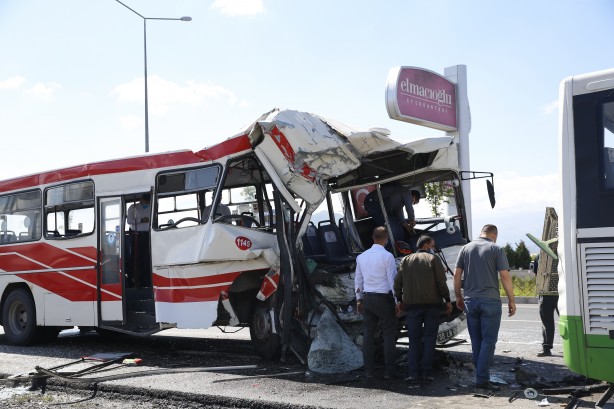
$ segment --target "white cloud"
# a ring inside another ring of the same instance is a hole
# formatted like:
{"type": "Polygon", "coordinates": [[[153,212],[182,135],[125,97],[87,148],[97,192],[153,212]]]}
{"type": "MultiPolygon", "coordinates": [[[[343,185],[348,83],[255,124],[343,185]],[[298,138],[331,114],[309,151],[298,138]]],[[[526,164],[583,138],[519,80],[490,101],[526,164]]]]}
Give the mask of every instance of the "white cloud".
{"type": "Polygon", "coordinates": [[[552,113],[557,111],[559,103],[558,99],[540,107],[541,114],[544,116],[549,115],[552,113]]]}
{"type": "MultiPolygon", "coordinates": [[[[546,206],[555,206],[559,199],[558,194],[560,190],[558,175],[554,174],[529,176],[518,176],[514,173],[509,172],[495,175],[494,183],[496,198],[496,209],[504,212],[509,215],[517,214],[538,209],[545,209],[546,206]]],[[[475,212],[490,209],[490,205],[485,187],[485,183],[478,180],[472,183],[472,205],[475,212]]]]}
{"type": "Polygon", "coordinates": [[[19,76],[15,76],[7,79],[3,81],[0,81],[0,90],[7,89],[17,89],[21,87],[26,81],[27,80],[23,77],[19,76]]]}
{"type": "Polygon", "coordinates": [[[143,117],[140,117],[136,115],[124,115],[126,116],[121,116],[119,120],[121,129],[126,130],[132,130],[137,129],[144,126],[144,121],[143,117]]]}
{"type": "Polygon", "coordinates": [[[254,15],[264,12],[264,8],[262,0],[215,0],[211,6],[212,9],[217,10],[222,14],[231,16],[254,15]]]}
{"type": "MultiPolygon", "coordinates": [[[[158,115],[164,115],[170,110],[172,106],[181,105],[196,105],[222,101],[231,106],[238,106],[243,107],[249,105],[246,101],[238,99],[233,92],[219,85],[210,82],[204,83],[200,83],[192,81],[188,81],[183,85],[170,81],[154,75],[148,77],[148,97],[150,113],[158,115]]],[[[138,78],[130,82],[117,86],[111,92],[112,95],[116,95],[119,101],[144,103],[144,85],[142,79],[138,78]]]]}
{"type": "Polygon", "coordinates": [[[488,223],[496,224],[499,229],[499,244],[503,245],[507,243],[514,245],[522,239],[532,252],[536,252],[537,248],[525,235],[529,232],[540,237],[543,227],[543,220],[546,207],[553,207],[559,212],[560,181],[557,174],[553,174],[529,176],[520,176],[511,172],[495,175],[496,207],[492,209],[489,202],[484,180],[476,180],[471,183],[472,207],[472,226],[473,238],[477,237],[482,226],[488,223]]]}
{"type": "Polygon", "coordinates": [[[51,100],[56,89],[60,89],[61,85],[57,83],[37,83],[30,88],[26,90],[26,93],[40,99],[47,100],[51,100]]]}

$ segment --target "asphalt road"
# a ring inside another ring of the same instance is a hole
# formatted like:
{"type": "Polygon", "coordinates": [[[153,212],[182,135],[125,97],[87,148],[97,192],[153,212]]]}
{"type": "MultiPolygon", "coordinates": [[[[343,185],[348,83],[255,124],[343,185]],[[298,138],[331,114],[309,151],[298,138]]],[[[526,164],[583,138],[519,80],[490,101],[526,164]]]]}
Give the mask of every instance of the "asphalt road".
{"type": "MultiPolygon", "coordinates": [[[[524,373],[535,374],[541,381],[556,383],[573,374],[563,365],[560,342],[555,342],[553,357],[539,358],[535,355],[541,348],[541,330],[537,304],[520,304],[516,316],[503,319],[492,374],[506,384],[501,392],[489,397],[476,397],[472,386],[474,375],[470,367],[470,344],[450,348],[441,353],[433,384],[418,388],[406,384],[403,380],[385,381],[381,377],[367,383],[360,372],[328,376],[311,373],[292,355],[283,363],[266,363],[259,359],[251,348],[248,330],[243,330],[235,334],[223,334],[218,329],[202,330],[169,330],[147,338],[104,338],[93,332],[82,334],[75,330],[63,332],[53,344],[31,347],[15,347],[7,345],[0,330],[0,374],[8,375],[32,372],[35,366],[47,368],[101,352],[132,352],[144,361],[140,367],[126,367],[102,373],[97,376],[114,374],[123,371],[254,364],[256,369],[227,372],[220,371],[172,374],[138,377],[98,383],[96,390],[92,385],[78,389],[68,388],[62,382],[48,381],[44,395],[38,388],[34,392],[6,383],[0,387],[0,407],[97,407],[102,409],[123,407],[164,408],[212,407],[221,408],[249,407],[272,408],[301,407],[402,409],[412,407],[444,408],[448,409],[474,407],[536,408],[538,402],[521,397],[510,403],[508,399],[515,391],[525,389],[518,385],[514,368],[517,363],[524,373]]],[[[570,400],[565,395],[548,398],[553,406],[566,403],[570,400]]],[[[583,399],[579,407],[593,407],[598,395],[583,399]]],[[[404,346],[399,345],[399,370],[404,371],[404,346]]],[[[458,337],[468,339],[466,330],[458,337]]],[[[605,408],[614,409],[614,401],[605,408]]]]}

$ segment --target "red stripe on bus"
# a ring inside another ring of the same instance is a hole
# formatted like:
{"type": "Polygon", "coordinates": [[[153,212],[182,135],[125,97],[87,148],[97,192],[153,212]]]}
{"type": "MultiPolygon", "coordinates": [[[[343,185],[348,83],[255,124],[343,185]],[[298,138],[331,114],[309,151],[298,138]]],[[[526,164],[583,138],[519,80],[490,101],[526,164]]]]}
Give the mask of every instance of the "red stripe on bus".
{"type": "MultiPolygon", "coordinates": [[[[295,152],[293,148],[290,143],[282,132],[276,126],[271,129],[270,133],[273,140],[292,168],[296,167],[295,166],[295,152]]],[[[316,172],[305,163],[300,170],[300,174],[307,179],[311,181],[315,181],[316,172]]]]}
{"type": "MultiPolygon", "coordinates": [[[[16,276],[30,283],[38,286],[52,293],[71,301],[97,301],[97,289],[95,284],[88,285],[56,272],[46,272],[42,273],[18,274],[16,276]]],[[[116,301],[120,300],[121,288],[121,284],[113,284],[111,285],[104,285],[104,289],[110,293],[101,291],[101,297],[102,301],[116,301]]],[[[95,282],[96,276],[96,270],[92,269],[80,273],[89,275],[95,282]]]]}
{"type": "MultiPolygon", "coordinates": [[[[43,273],[17,274],[17,276],[30,283],[38,286],[46,290],[70,301],[96,301],[96,286],[89,286],[57,272],[47,272],[43,273]]],[[[102,301],[113,300],[119,300],[111,295],[103,293],[102,301]]],[[[87,273],[95,277],[96,273],[95,268],[87,273]]]]}
{"type": "Polygon", "coordinates": [[[93,260],[97,260],[97,251],[95,247],[80,247],[76,248],[69,248],[69,250],[84,256],[93,260]]]}
{"type": "Polygon", "coordinates": [[[196,155],[204,160],[208,161],[215,160],[228,155],[238,153],[252,149],[251,142],[248,135],[242,135],[228,139],[218,144],[200,151],[196,152],[196,155]]]}
{"type": "MultiPolygon", "coordinates": [[[[43,242],[37,243],[18,245],[4,245],[0,247],[0,267],[6,271],[12,272],[21,271],[25,269],[38,269],[51,267],[56,269],[90,266],[94,266],[96,263],[65,250],[43,242]],[[38,263],[29,262],[32,267],[24,268],[20,267],[23,265],[25,258],[32,259],[38,263]],[[16,263],[11,266],[6,264],[8,261],[16,263]],[[6,254],[8,253],[18,253],[16,254],[6,254]]],[[[94,253],[93,259],[95,259],[96,248],[91,248],[90,252],[94,253]]]]}
{"type": "Polygon", "coordinates": [[[160,289],[158,288],[154,289],[154,297],[156,302],[180,303],[193,302],[218,301],[221,291],[227,291],[230,286],[229,284],[226,285],[221,285],[213,287],[195,288],[160,289]]]}
{"type": "Polygon", "coordinates": [[[242,272],[232,272],[230,273],[224,273],[207,276],[203,276],[190,278],[184,277],[170,278],[161,276],[154,273],[153,276],[153,284],[157,287],[190,287],[225,283],[234,281],[242,272]]]}
{"type": "Polygon", "coordinates": [[[90,163],[11,179],[0,182],[0,192],[4,192],[21,189],[38,187],[42,185],[106,174],[119,173],[200,163],[200,162],[214,160],[233,154],[252,149],[248,135],[243,135],[231,138],[223,142],[197,152],[187,151],[189,150],[136,157],[90,163]]]}

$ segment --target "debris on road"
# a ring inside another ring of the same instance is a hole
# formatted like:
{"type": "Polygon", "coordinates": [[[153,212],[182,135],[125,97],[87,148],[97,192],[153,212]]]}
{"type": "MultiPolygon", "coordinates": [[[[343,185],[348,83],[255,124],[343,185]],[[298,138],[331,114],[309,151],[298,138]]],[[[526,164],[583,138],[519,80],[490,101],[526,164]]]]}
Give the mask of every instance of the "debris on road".
{"type": "Polygon", "coordinates": [[[338,323],[332,313],[327,309],[325,309],[316,328],[316,335],[314,340],[311,345],[307,359],[309,369],[314,372],[323,373],[342,373],[347,372],[361,368],[364,364],[361,350],[357,346],[348,336],[338,323]]]}

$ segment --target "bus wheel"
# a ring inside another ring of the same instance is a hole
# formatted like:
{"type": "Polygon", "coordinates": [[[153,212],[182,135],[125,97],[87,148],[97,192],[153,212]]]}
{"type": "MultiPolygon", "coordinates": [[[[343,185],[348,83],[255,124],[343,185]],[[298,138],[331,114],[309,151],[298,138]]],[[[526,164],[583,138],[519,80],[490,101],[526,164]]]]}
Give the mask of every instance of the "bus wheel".
{"type": "Polygon", "coordinates": [[[44,331],[44,327],[36,327],[36,310],[34,301],[29,291],[19,288],[14,290],[7,296],[2,313],[4,331],[8,343],[14,345],[29,345],[41,340],[40,337],[44,331]]]}
{"type": "Polygon", "coordinates": [[[256,302],[250,321],[250,336],[255,349],[265,360],[278,360],[281,355],[281,344],[279,334],[273,332],[274,327],[274,323],[272,319],[272,310],[268,303],[264,302],[256,302]]]}

